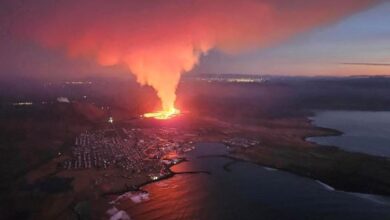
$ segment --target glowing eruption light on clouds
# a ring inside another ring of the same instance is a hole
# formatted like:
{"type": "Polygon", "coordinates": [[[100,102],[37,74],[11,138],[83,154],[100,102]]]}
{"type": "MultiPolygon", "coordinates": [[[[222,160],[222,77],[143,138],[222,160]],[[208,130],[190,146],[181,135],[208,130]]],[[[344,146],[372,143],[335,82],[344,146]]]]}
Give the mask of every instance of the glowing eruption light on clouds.
{"type": "Polygon", "coordinates": [[[340,18],[379,2],[375,0],[340,0],[336,1],[278,0],[159,0],[152,1],[138,0],[116,0],[112,1],[104,0],[80,0],[76,1],[62,0],[54,1],[38,0],[36,1],[23,1],[16,9],[17,20],[13,24],[15,33],[24,38],[32,39],[46,47],[53,48],[65,48],[72,57],[84,56],[95,57],[98,62],[103,65],[120,65],[125,66],[133,73],[140,84],[152,86],[161,100],[161,111],[153,114],[145,114],[145,117],[155,117],[161,119],[166,119],[181,112],[174,107],[176,97],[176,89],[182,74],[191,70],[198,62],[201,55],[205,54],[211,49],[215,49],[230,53],[235,53],[241,50],[263,47],[279,42],[306,30],[332,22],[340,18]]]}

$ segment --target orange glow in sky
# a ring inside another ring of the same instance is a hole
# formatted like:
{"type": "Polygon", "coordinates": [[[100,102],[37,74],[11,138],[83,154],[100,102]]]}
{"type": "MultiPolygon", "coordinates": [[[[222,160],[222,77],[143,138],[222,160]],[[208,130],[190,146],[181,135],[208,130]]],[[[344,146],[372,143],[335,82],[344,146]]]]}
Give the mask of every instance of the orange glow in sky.
{"type": "Polygon", "coordinates": [[[76,1],[59,0],[46,4],[38,4],[34,1],[28,2],[16,12],[18,20],[13,23],[12,30],[22,37],[34,40],[45,47],[65,49],[71,57],[92,57],[100,64],[104,66],[116,65],[125,67],[135,76],[138,83],[153,87],[161,101],[161,112],[145,114],[145,117],[154,117],[160,119],[166,119],[180,112],[175,108],[176,90],[182,74],[192,70],[199,61],[201,56],[206,54],[213,49],[228,53],[235,53],[256,48],[263,48],[288,39],[298,34],[323,25],[334,22],[357,11],[368,7],[379,1],[371,0],[306,1],[302,0],[292,2],[287,0],[242,0],[238,1],[228,0],[173,0],[169,1],[161,0],[152,1],[138,0],[119,1],[93,0],[80,0],[76,1]]]}

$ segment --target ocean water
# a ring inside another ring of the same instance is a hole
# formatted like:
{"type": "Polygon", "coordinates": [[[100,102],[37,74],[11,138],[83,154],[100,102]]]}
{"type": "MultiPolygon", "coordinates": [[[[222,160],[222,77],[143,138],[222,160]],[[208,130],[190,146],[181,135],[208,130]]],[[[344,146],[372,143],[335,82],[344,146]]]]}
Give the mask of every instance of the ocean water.
{"type": "Polygon", "coordinates": [[[349,193],[336,191],[325,184],[318,181],[302,177],[289,173],[256,165],[251,163],[239,162],[230,164],[229,169],[224,169],[224,165],[233,161],[223,156],[218,158],[214,155],[226,155],[226,146],[216,143],[203,143],[198,145],[194,151],[188,153],[188,161],[177,165],[171,169],[177,172],[206,171],[210,173],[180,174],[168,179],[153,183],[142,188],[149,193],[147,201],[136,203],[130,200],[122,200],[117,208],[126,211],[132,219],[139,220],[212,220],[281,219],[390,219],[390,206],[387,197],[380,201],[369,195],[357,195],[349,193]]]}
{"type": "Polygon", "coordinates": [[[323,111],[318,113],[313,117],[311,119],[316,126],[335,129],[344,133],[340,136],[318,137],[311,137],[306,140],[311,141],[324,145],[329,145],[336,146],[348,151],[359,152],[379,156],[390,157],[390,112],[351,111],[323,111]]]}

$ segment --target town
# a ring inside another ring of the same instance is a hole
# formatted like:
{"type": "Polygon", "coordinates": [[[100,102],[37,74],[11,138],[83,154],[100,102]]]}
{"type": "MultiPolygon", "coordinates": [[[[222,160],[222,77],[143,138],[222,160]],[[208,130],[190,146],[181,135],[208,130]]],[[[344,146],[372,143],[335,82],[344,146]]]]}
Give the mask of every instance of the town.
{"type": "Polygon", "coordinates": [[[169,166],[177,163],[182,160],[182,154],[195,148],[191,140],[192,134],[186,134],[174,128],[128,128],[124,127],[118,128],[112,124],[104,128],[91,131],[86,131],[80,134],[75,140],[70,157],[62,162],[62,168],[68,170],[95,169],[102,169],[119,168],[127,171],[130,173],[141,173],[148,174],[153,181],[169,172],[169,166]]]}

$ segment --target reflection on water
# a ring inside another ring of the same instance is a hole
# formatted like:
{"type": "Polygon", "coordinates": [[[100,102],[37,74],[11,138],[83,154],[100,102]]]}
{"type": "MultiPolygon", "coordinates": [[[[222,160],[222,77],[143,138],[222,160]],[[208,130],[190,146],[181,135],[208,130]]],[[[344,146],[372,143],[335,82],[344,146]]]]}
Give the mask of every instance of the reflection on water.
{"type": "Polygon", "coordinates": [[[150,200],[137,204],[128,200],[120,203],[119,208],[127,211],[134,220],[169,219],[181,219],[185,220],[192,219],[208,220],[221,219],[225,220],[252,219],[346,219],[346,217],[354,219],[390,219],[390,206],[375,202],[346,193],[328,190],[327,188],[313,180],[297,176],[281,171],[267,169],[253,164],[240,162],[232,166],[230,173],[222,168],[230,159],[220,157],[216,158],[204,157],[197,157],[203,155],[224,154],[226,148],[222,144],[206,143],[197,145],[197,149],[189,153],[188,157],[189,161],[180,164],[172,168],[177,172],[190,171],[209,171],[211,174],[184,174],[176,175],[172,178],[148,185],[143,188],[150,193],[150,200]]]}
{"type": "Polygon", "coordinates": [[[390,157],[390,112],[375,112],[353,111],[325,111],[323,112],[318,112],[315,117],[311,118],[316,126],[336,129],[343,132],[344,134],[340,136],[322,137],[313,137],[307,139],[323,145],[330,145],[337,146],[345,150],[365,153],[374,155],[390,157]]]}

